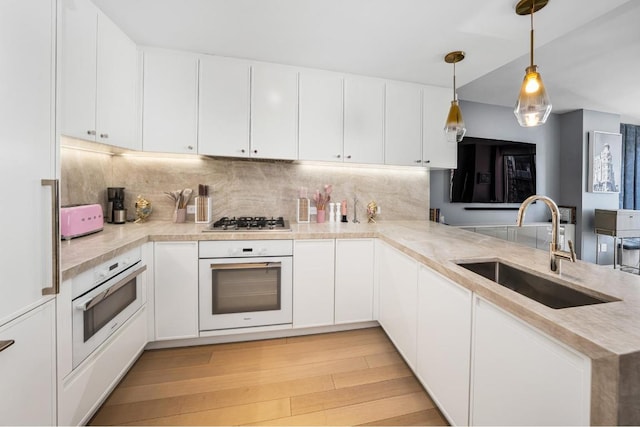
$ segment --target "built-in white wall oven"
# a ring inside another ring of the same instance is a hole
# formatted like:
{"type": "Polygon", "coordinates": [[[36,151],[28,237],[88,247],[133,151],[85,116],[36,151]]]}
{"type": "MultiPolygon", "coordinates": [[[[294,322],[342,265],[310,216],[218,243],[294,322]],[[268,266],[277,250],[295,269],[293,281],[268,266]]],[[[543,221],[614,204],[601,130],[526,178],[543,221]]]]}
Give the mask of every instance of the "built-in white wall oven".
{"type": "Polygon", "coordinates": [[[146,299],[146,289],[141,275],[146,269],[146,265],[142,264],[140,250],[127,253],[115,258],[109,262],[94,269],[93,275],[82,275],[79,280],[73,280],[72,301],[72,364],[74,369],[90,354],[96,349],[134,314],[141,308],[146,299]]]}
{"type": "Polygon", "coordinates": [[[200,331],[210,331],[261,326],[292,324],[292,262],[293,246],[291,240],[251,240],[249,241],[201,241],[199,248],[199,325],[200,331]]]}

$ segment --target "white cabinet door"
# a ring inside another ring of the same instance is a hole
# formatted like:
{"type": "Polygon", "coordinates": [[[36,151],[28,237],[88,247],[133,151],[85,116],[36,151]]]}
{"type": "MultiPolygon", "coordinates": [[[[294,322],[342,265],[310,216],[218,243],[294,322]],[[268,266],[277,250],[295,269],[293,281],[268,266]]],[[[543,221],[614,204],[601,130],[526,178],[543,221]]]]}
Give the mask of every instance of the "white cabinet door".
{"type": "Polygon", "coordinates": [[[42,288],[51,286],[52,239],[54,244],[58,244],[59,238],[52,237],[51,220],[53,213],[50,188],[41,186],[41,179],[56,178],[55,163],[57,148],[54,137],[54,121],[55,2],[48,0],[9,0],[0,2],[0,78],[2,82],[2,94],[0,98],[0,115],[2,122],[0,129],[0,189],[5,198],[0,213],[0,223],[7,225],[3,229],[4,250],[0,262],[0,324],[39,304],[42,298],[42,288]]]}
{"type": "Polygon", "coordinates": [[[293,270],[293,327],[308,327],[330,325],[334,324],[334,239],[324,240],[294,240],[293,270]]]}
{"type": "Polygon", "coordinates": [[[336,239],[335,286],[335,323],[349,323],[373,320],[373,297],[374,275],[374,239],[336,239]]]}
{"type": "Polygon", "coordinates": [[[85,0],[61,0],[61,16],[59,48],[60,52],[60,100],[61,134],[87,140],[95,141],[96,131],[96,74],[98,9],[89,1],[85,0]]]}
{"type": "Polygon", "coordinates": [[[138,68],[138,55],[135,43],[131,40],[108,18],[100,12],[98,16],[97,57],[97,77],[96,124],[96,141],[131,149],[141,149],[140,141],[136,139],[137,96],[138,68]]]}
{"type": "Polygon", "coordinates": [[[498,308],[492,304],[476,296],[474,315],[474,343],[472,368],[471,425],[590,425],[590,384],[591,368],[590,359],[570,349],[498,308]]]}
{"type": "Polygon", "coordinates": [[[258,158],[286,159],[297,160],[298,86],[298,72],[290,67],[267,64],[255,64],[252,70],[252,110],[251,133],[251,156],[258,158]]]}
{"type": "Polygon", "coordinates": [[[344,84],[344,162],[380,164],[384,164],[384,106],[385,84],[382,80],[372,79],[361,77],[346,77],[344,84]]]}
{"type": "Polygon", "coordinates": [[[50,301],[0,328],[0,379],[0,420],[3,425],[56,425],[56,409],[55,344],[55,325],[54,302],[50,301]]]}
{"type": "Polygon", "coordinates": [[[211,56],[200,56],[199,91],[198,154],[237,157],[249,157],[250,97],[250,88],[251,68],[248,62],[211,56]]]}
{"type": "Polygon", "coordinates": [[[417,317],[417,296],[418,266],[417,262],[395,249],[385,244],[380,246],[382,250],[379,259],[379,322],[411,368],[415,369],[416,363],[417,317]]]}
{"type": "Polygon", "coordinates": [[[197,116],[198,64],[197,55],[172,51],[150,50],[144,52],[143,113],[143,150],[148,151],[197,154],[197,116]]]}
{"type": "Polygon", "coordinates": [[[439,408],[454,425],[468,425],[470,373],[472,292],[450,281],[427,267],[421,266],[419,271],[418,294],[417,372],[420,379],[439,408]]]}
{"type": "Polygon", "coordinates": [[[339,75],[326,72],[305,70],[300,72],[299,131],[299,160],[332,161],[342,162],[343,150],[343,78],[339,75]]]}
{"type": "Polygon", "coordinates": [[[451,89],[431,86],[423,86],[423,165],[435,169],[440,169],[457,168],[457,142],[447,142],[444,129],[453,94],[451,89]]]}
{"type": "Polygon", "coordinates": [[[394,82],[386,82],[386,98],[385,103],[386,107],[385,122],[385,164],[389,165],[412,166],[422,166],[422,91],[420,86],[406,83],[394,82]]]}
{"type": "Polygon", "coordinates": [[[198,242],[155,242],[154,271],[155,284],[154,293],[155,315],[155,340],[161,340],[198,337],[198,242]]]}

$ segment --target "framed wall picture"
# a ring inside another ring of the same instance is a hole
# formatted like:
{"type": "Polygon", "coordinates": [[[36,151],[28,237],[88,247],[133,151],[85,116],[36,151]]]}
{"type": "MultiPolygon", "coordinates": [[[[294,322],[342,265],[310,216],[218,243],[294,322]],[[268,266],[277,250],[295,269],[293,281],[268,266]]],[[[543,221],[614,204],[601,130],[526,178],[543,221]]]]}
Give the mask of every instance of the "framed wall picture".
{"type": "Polygon", "coordinates": [[[600,193],[616,193],[620,192],[621,178],[622,142],[621,134],[596,131],[591,131],[589,134],[589,170],[588,191],[600,193]]]}

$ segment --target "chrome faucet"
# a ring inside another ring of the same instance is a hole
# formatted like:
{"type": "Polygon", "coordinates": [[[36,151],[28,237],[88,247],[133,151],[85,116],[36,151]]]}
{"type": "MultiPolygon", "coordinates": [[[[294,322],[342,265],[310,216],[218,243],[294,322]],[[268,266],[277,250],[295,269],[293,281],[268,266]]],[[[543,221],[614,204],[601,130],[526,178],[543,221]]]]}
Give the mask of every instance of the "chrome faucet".
{"type": "Polygon", "coordinates": [[[565,259],[576,263],[576,256],[572,240],[568,240],[569,251],[563,251],[558,243],[559,229],[559,221],[560,213],[557,205],[552,199],[546,196],[538,195],[532,195],[522,202],[517,215],[517,226],[521,227],[524,220],[526,208],[535,200],[540,200],[546,204],[551,211],[552,217],[552,236],[550,246],[550,267],[551,271],[560,274],[560,260],[565,259]]]}

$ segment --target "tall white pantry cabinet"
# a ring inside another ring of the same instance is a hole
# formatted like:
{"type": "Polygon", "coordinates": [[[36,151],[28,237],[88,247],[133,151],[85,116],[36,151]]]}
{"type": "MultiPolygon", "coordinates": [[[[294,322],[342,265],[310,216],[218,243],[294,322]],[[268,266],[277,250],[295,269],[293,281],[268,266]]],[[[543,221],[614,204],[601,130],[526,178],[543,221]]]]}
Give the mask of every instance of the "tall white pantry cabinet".
{"type": "Polygon", "coordinates": [[[0,383],[0,423],[7,425],[50,425],[56,423],[55,396],[55,337],[53,289],[58,282],[57,253],[59,239],[55,225],[57,206],[57,148],[55,134],[55,82],[56,0],[3,0],[0,4],[0,110],[0,187],[3,197],[0,221],[4,225],[0,263],[0,383]]]}

